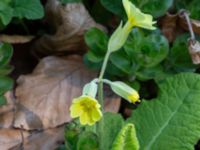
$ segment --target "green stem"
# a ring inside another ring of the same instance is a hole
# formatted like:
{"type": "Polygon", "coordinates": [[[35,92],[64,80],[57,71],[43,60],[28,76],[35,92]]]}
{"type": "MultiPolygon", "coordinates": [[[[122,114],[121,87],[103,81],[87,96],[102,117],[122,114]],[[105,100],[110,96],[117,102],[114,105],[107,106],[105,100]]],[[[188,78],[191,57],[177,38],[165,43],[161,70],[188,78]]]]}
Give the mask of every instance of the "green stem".
{"type": "MultiPolygon", "coordinates": [[[[98,100],[101,106],[101,110],[103,114],[104,101],[103,103],[103,79],[103,78],[107,64],[109,59],[110,54],[109,50],[106,54],[101,70],[98,80],[99,81],[98,86],[98,100]]],[[[102,116],[102,119],[98,122],[97,127],[98,130],[97,131],[99,136],[100,150],[103,150],[103,146],[102,143],[103,139],[104,121],[102,116]]]]}
{"type": "Polygon", "coordinates": [[[103,74],[104,76],[105,71],[108,61],[110,54],[109,50],[106,54],[106,56],[105,56],[103,64],[101,70],[99,77],[99,83],[103,78],[103,74]]]}

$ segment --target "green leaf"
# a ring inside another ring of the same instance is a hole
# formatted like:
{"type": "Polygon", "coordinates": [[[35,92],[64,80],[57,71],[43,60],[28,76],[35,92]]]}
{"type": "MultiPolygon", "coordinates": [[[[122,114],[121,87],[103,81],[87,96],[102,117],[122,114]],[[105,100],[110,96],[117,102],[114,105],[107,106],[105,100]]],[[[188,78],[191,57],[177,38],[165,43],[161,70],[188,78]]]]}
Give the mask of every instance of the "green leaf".
{"type": "Polygon", "coordinates": [[[164,15],[168,9],[172,6],[173,2],[173,0],[131,0],[136,6],[140,8],[143,12],[148,13],[154,16],[155,17],[159,17],[164,15]]]}
{"type": "Polygon", "coordinates": [[[2,95],[7,91],[11,89],[12,89],[13,84],[13,80],[7,77],[1,76],[0,77],[0,95],[2,95]]]}
{"type": "MultiPolygon", "coordinates": [[[[168,9],[172,6],[173,0],[140,0],[129,0],[134,4],[139,8],[140,8],[142,12],[150,14],[154,16],[155,17],[159,17],[165,14],[168,9]]],[[[124,10],[122,3],[122,0],[101,0],[102,5],[107,9],[115,14],[120,16],[121,17],[126,16],[124,10]]]]}
{"type": "Polygon", "coordinates": [[[90,69],[93,70],[100,70],[101,68],[102,62],[97,62],[93,61],[89,58],[88,57],[87,53],[86,55],[84,55],[83,60],[84,64],[90,69]]]}
{"type": "Polygon", "coordinates": [[[9,24],[13,16],[13,10],[9,5],[9,4],[3,1],[0,1],[0,22],[4,25],[5,25],[9,24]]]}
{"type": "Polygon", "coordinates": [[[132,32],[130,37],[127,42],[127,43],[124,47],[125,50],[128,55],[133,57],[131,58],[134,59],[140,66],[147,67],[152,67],[157,65],[161,62],[167,57],[169,49],[169,45],[167,40],[165,37],[158,33],[154,32],[145,36],[144,35],[143,33],[138,30],[139,31],[134,31],[132,32]]]}
{"type": "Polygon", "coordinates": [[[101,0],[101,4],[108,10],[113,13],[121,17],[127,16],[126,15],[122,4],[122,0],[101,0]]]}
{"type": "Polygon", "coordinates": [[[189,11],[190,15],[190,17],[194,19],[198,19],[199,21],[200,17],[200,13],[199,0],[176,0],[175,3],[175,4],[177,11],[181,9],[185,9],[189,11]]]}
{"type": "Polygon", "coordinates": [[[128,120],[129,123],[134,123],[136,128],[137,134],[140,144],[142,150],[193,150],[195,145],[200,137],[200,103],[199,99],[200,95],[200,75],[191,73],[183,73],[169,78],[159,85],[160,92],[157,98],[150,101],[143,100],[140,106],[133,112],[132,116],[128,120]]]}
{"type": "Polygon", "coordinates": [[[90,49],[95,55],[100,57],[105,55],[105,54],[107,50],[108,36],[102,31],[96,28],[92,28],[86,32],[84,38],[87,45],[88,45],[90,49]]]}
{"type": "Polygon", "coordinates": [[[12,14],[16,17],[21,18],[31,19],[29,20],[39,19],[43,17],[44,15],[44,10],[42,5],[40,1],[41,0],[14,0],[13,3],[14,14],[12,14]]]}
{"type": "Polygon", "coordinates": [[[103,138],[102,136],[103,142],[103,146],[104,150],[110,150],[112,146],[112,144],[118,133],[121,129],[124,123],[124,121],[121,115],[117,114],[109,113],[105,113],[103,117],[104,125],[103,130],[104,128],[103,133],[103,138]]]}
{"type": "Polygon", "coordinates": [[[0,67],[0,76],[5,75],[6,75],[12,72],[14,67],[9,65],[5,65],[5,66],[0,67]]]}
{"type": "Polygon", "coordinates": [[[149,68],[141,68],[135,73],[138,79],[142,81],[153,79],[158,78],[156,77],[162,78],[162,76],[165,76],[164,71],[162,65],[157,65],[157,66],[149,68]]]}
{"type": "Polygon", "coordinates": [[[112,146],[112,149],[110,150],[139,150],[139,143],[137,138],[135,129],[134,125],[129,123],[130,124],[126,124],[121,130],[117,136],[112,146]]]}
{"type": "Polygon", "coordinates": [[[191,57],[188,51],[187,42],[187,40],[189,36],[189,34],[184,34],[176,38],[175,42],[174,42],[169,54],[168,59],[169,62],[168,66],[171,66],[172,69],[176,71],[174,72],[194,72],[195,70],[198,66],[193,64],[192,61],[191,57]]]}
{"type": "Polygon", "coordinates": [[[84,129],[80,126],[81,125],[77,123],[75,119],[74,121],[66,125],[65,130],[65,144],[66,150],[72,150],[76,149],[77,143],[79,136],[83,130],[84,129]]]}
{"type": "Polygon", "coordinates": [[[103,56],[98,56],[98,54],[96,54],[91,50],[89,50],[85,55],[86,58],[90,61],[96,63],[102,62],[104,58],[103,56]]]}
{"type": "Polygon", "coordinates": [[[98,150],[99,148],[98,140],[96,135],[95,134],[91,132],[85,131],[86,132],[82,132],[79,136],[79,139],[77,143],[77,150],[98,150]]]}
{"type": "Polygon", "coordinates": [[[123,72],[127,74],[129,73],[132,66],[132,62],[130,61],[128,56],[127,55],[124,50],[119,50],[119,51],[112,53],[110,57],[110,60],[115,67],[119,69],[123,72]]]}
{"type": "Polygon", "coordinates": [[[1,95],[0,96],[0,106],[5,105],[7,102],[5,97],[1,95]]]}
{"type": "Polygon", "coordinates": [[[2,43],[1,45],[0,43],[0,67],[3,66],[7,65],[11,58],[13,53],[13,49],[11,45],[6,43],[2,43]]]}

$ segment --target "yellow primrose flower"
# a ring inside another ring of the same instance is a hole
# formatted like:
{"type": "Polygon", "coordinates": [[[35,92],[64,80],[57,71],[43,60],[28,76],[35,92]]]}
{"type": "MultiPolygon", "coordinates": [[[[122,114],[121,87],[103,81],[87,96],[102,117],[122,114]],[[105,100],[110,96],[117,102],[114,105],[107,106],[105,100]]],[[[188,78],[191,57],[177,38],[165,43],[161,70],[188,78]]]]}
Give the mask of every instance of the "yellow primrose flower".
{"type": "Polygon", "coordinates": [[[107,80],[106,83],[108,83],[111,87],[112,90],[117,94],[127,100],[131,103],[133,103],[140,102],[139,97],[140,99],[138,92],[126,84],[120,81],[118,81],[112,82],[107,80]]]}
{"type": "Polygon", "coordinates": [[[147,29],[153,30],[156,29],[153,25],[154,24],[157,22],[153,21],[153,17],[151,15],[143,13],[137,8],[136,9],[135,5],[128,0],[123,0],[123,5],[125,9],[126,13],[128,17],[128,21],[130,24],[130,28],[131,28],[135,26],[140,27],[147,29]]]}
{"type": "Polygon", "coordinates": [[[74,99],[70,108],[70,114],[72,118],[75,118],[80,117],[80,123],[83,125],[87,125],[85,124],[92,125],[96,122],[100,120],[102,116],[102,112],[100,111],[100,107],[101,107],[97,100],[90,96],[82,95],[84,96],[79,97],[74,99]]]}
{"type": "Polygon", "coordinates": [[[157,22],[153,21],[153,17],[151,15],[142,13],[138,8],[136,8],[134,4],[133,4],[128,0],[123,0],[123,4],[128,17],[128,21],[124,24],[126,25],[122,25],[122,21],[120,24],[113,34],[111,36],[108,43],[108,51],[113,52],[118,50],[123,46],[127,39],[130,32],[131,32],[132,28],[138,26],[136,27],[141,27],[147,29],[148,29],[152,30],[157,29],[152,25],[157,22]]]}

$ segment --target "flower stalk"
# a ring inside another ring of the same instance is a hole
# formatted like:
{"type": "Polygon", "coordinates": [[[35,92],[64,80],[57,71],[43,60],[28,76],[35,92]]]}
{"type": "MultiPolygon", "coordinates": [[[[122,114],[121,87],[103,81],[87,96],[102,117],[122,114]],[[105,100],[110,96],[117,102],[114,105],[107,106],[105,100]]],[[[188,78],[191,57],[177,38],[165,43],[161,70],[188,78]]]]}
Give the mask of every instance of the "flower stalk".
{"type": "MultiPolygon", "coordinates": [[[[103,99],[104,95],[103,97],[104,93],[103,95],[103,78],[106,68],[109,58],[110,54],[111,54],[110,51],[107,51],[106,55],[104,59],[102,67],[100,73],[98,80],[98,99],[99,103],[102,107],[101,106],[101,110],[103,113],[103,108],[104,104],[103,99]]],[[[103,117],[97,124],[97,130],[100,143],[100,149],[103,149],[102,140],[103,142],[103,134],[102,136],[103,132],[104,122],[103,117]]]]}

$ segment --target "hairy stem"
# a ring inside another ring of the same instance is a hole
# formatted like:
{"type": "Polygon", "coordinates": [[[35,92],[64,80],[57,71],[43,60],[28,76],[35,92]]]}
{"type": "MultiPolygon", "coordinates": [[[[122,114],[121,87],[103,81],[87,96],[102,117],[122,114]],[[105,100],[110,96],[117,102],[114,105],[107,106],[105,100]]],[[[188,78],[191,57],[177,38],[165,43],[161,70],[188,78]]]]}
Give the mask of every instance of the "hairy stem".
{"type": "MultiPolygon", "coordinates": [[[[98,100],[101,106],[101,110],[103,114],[104,101],[103,103],[103,78],[107,64],[109,59],[110,54],[109,50],[106,54],[101,70],[98,80],[99,81],[98,84],[98,100]]],[[[98,122],[97,127],[98,130],[97,130],[99,138],[100,144],[100,150],[103,150],[103,146],[102,144],[103,138],[102,134],[103,134],[104,121],[102,116],[102,119],[98,122]]]]}

